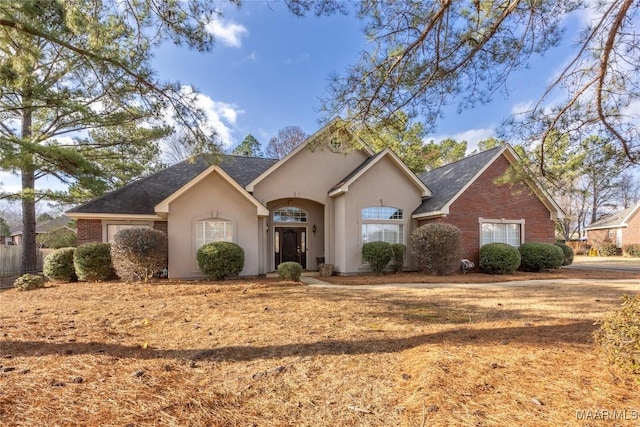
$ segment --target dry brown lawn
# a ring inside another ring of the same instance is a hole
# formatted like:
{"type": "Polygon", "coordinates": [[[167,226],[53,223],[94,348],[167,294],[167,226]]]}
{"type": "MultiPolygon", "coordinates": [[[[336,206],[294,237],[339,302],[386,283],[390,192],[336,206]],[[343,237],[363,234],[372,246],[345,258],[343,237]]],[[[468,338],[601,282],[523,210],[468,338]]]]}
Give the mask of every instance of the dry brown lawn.
{"type": "Polygon", "coordinates": [[[152,284],[96,283],[60,284],[29,292],[11,290],[0,293],[0,425],[17,426],[290,426],[603,426],[640,424],[640,388],[636,382],[607,365],[595,351],[591,336],[603,314],[617,307],[623,294],[636,294],[640,289],[634,275],[619,275],[599,283],[556,280],[553,284],[499,287],[365,290],[316,288],[268,279],[222,283],[163,282],[152,284]],[[592,419],[579,420],[579,410],[592,419]]]}

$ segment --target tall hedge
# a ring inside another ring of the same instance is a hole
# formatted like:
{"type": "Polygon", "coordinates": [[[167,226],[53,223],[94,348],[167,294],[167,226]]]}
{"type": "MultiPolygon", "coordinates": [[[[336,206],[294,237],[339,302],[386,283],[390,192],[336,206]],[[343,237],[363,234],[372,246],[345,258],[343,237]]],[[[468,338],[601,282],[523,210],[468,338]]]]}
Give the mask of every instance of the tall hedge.
{"type": "Polygon", "coordinates": [[[243,270],[245,257],[244,251],[239,245],[229,242],[224,242],[223,241],[206,244],[199,248],[197,252],[197,260],[200,270],[208,277],[215,280],[222,280],[227,277],[235,277],[243,270]]]}
{"type": "Polygon", "coordinates": [[[459,229],[451,224],[443,223],[430,223],[422,226],[413,231],[411,235],[412,251],[418,269],[425,272],[437,275],[444,275],[452,272],[459,268],[460,262],[461,238],[461,233],[459,229]]]}
{"type": "Polygon", "coordinates": [[[111,247],[111,254],[113,265],[117,275],[123,280],[128,281],[145,281],[162,272],[163,269],[167,267],[168,259],[168,242],[167,235],[163,232],[157,230],[145,228],[131,228],[119,231],[114,237],[114,241],[111,247]]]}
{"type": "Polygon", "coordinates": [[[391,246],[388,242],[380,241],[376,241],[374,242],[369,242],[364,244],[362,248],[362,254],[363,258],[370,266],[376,274],[380,274],[384,272],[384,270],[391,260],[393,256],[393,251],[391,246]]]}
{"type": "Polygon", "coordinates": [[[75,248],[71,247],[57,249],[47,255],[44,261],[43,270],[43,274],[49,279],[53,281],[66,282],[72,282],[77,281],[77,277],[74,266],[74,256],[75,248]]]}
{"type": "Polygon", "coordinates": [[[524,243],[518,249],[521,256],[521,269],[525,271],[536,272],[544,270],[555,269],[560,268],[565,258],[562,249],[554,244],[546,243],[539,243],[533,242],[531,243],[524,243]]]}
{"type": "Polygon", "coordinates": [[[391,244],[391,248],[393,253],[392,261],[393,259],[393,268],[396,273],[401,272],[404,264],[404,255],[406,251],[406,246],[399,243],[394,243],[396,244],[391,244]]]}
{"type": "Polygon", "coordinates": [[[480,249],[479,256],[479,267],[485,272],[491,274],[512,274],[517,270],[521,262],[521,257],[517,248],[505,243],[496,243],[484,244],[480,249]]]}
{"type": "Polygon", "coordinates": [[[111,259],[109,243],[86,243],[77,247],[74,253],[74,266],[78,279],[82,281],[101,281],[111,279],[115,275],[111,259]]]}
{"type": "Polygon", "coordinates": [[[563,252],[564,256],[564,260],[562,264],[563,266],[567,266],[572,264],[574,259],[574,252],[572,248],[568,245],[562,242],[556,242],[555,245],[559,247],[563,252]]]}

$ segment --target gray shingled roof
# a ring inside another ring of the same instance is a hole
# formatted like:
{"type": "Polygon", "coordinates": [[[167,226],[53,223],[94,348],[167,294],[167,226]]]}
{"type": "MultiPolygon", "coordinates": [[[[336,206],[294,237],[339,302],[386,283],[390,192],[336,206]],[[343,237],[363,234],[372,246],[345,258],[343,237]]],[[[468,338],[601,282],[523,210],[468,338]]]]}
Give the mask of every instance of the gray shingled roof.
{"type": "MultiPolygon", "coordinates": [[[[40,224],[36,224],[36,233],[39,234],[51,232],[64,227],[69,227],[69,225],[72,219],[64,215],[62,215],[59,217],[51,220],[40,224]]],[[[21,235],[23,230],[22,223],[20,225],[12,229],[10,235],[21,235]]]]}
{"type": "Polygon", "coordinates": [[[460,160],[418,175],[422,181],[432,192],[432,196],[424,199],[422,203],[412,214],[421,214],[440,211],[474,178],[477,173],[491,161],[504,147],[500,146],[465,158],[460,160]]]}
{"type": "MultiPolygon", "coordinates": [[[[69,210],[68,213],[99,213],[145,215],[155,215],[154,207],[212,165],[203,157],[199,157],[192,161],[184,161],[169,167],[156,173],[128,184],[101,197],[69,210]]],[[[279,160],[271,159],[225,155],[221,157],[219,165],[225,172],[241,186],[244,187],[279,160]]]]}
{"type": "Polygon", "coordinates": [[[639,207],[637,205],[628,208],[622,211],[602,218],[586,227],[586,229],[605,228],[616,228],[626,224],[623,222],[625,219],[634,210],[639,207]]]}

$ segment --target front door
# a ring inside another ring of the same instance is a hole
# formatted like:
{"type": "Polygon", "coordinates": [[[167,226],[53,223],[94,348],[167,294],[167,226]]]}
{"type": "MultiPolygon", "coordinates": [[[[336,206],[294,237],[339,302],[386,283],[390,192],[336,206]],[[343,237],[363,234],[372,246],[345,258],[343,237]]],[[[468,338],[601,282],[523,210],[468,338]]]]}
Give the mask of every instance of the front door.
{"type": "Polygon", "coordinates": [[[307,268],[306,261],[307,244],[306,239],[306,227],[275,227],[274,245],[275,251],[275,265],[276,269],[279,264],[283,262],[291,261],[300,263],[305,270],[307,268]]]}

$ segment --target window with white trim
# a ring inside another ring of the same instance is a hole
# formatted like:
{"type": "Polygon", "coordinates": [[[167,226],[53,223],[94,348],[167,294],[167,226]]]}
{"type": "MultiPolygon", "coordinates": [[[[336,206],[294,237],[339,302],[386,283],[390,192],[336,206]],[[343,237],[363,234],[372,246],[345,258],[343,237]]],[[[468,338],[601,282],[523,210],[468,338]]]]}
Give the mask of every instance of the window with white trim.
{"type": "Polygon", "coordinates": [[[376,241],[384,241],[390,243],[404,243],[404,222],[403,224],[404,215],[403,210],[394,207],[380,206],[362,208],[361,217],[362,222],[361,227],[361,244],[376,241]]]}
{"type": "Polygon", "coordinates": [[[107,236],[107,243],[114,243],[114,237],[119,231],[127,229],[138,228],[150,229],[152,226],[148,224],[109,224],[109,222],[106,226],[107,236]]]}
{"type": "Polygon", "coordinates": [[[517,247],[522,244],[524,220],[490,220],[480,218],[480,246],[490,243],[505,243],[517,247]]]}
{"type": "Polygon", "coordinates": [[[295,207],[284,207],[276,209],[273,213],[273,222],[308,222],[308,216],[307,212],[302,209],[295,207]]]}
{"type": "Polygon", "coordinates": [[[233,225],[230,221],[214,219],[208,219],[206,220],[197,221],[196,226],[196,249],[198,249],[205,244],[220,241],[233,242],[233,225]]]}

